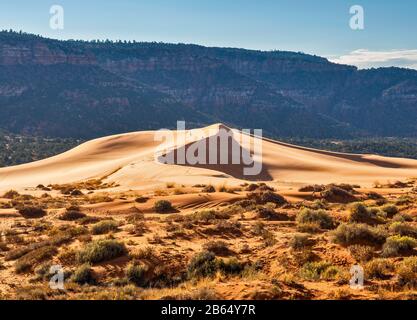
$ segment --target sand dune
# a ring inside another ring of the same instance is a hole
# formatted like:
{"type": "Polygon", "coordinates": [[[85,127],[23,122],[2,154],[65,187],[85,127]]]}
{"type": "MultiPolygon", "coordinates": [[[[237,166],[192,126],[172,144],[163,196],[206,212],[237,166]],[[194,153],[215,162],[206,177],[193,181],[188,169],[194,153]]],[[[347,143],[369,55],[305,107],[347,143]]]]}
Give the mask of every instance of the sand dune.
{"type": "MultiPolygon", "coordinates": [[[[116,182],[122,188],[141,188],[167,182],[174,182],[184,184],[210,183],[214,184],[225,183],[229,185],[240,184],[242,180],[267,181],[290,185],[339,182],[354,183],[369,187],[376,179],[382,182],[400,180],[417,176],[417,160],[390,158],[371,155],[359,155],[328,152],[291,145],[267,139],[253,138],[261,144],[263,152],[262,163],[261,173],[256,176],[244,176],[243,169],[248,166],[241,164],[219,164],[215,165],[201,164],[164,164],[155,160],[155,153],[161,142],[155,140],[155,132],[150,131],[124,134],[101,138],[83,144],[67,152],[51,158],[28,164],[0,169],[0,190],[29,188],[41,184],[59,184],[76,182],[94,178],[104,178],[109,182],[116,182]]],[[[192,137],[204,145],[208,138],[225,131],[230,132],[226,126],[217,124],[206,128],[175,133],[175,141],[166,144],[168,151],[163,155],[176,154],[190,147],[190,141],[178,141],[179,133],[192,137]]],[[[240,145],[242,152],[250,153],[245,146],[240,145]]],[[[239,139],[232,142],[238,145],[239,139]]],[[[231,153],[230,146],[227,152],[231,153]]]]}

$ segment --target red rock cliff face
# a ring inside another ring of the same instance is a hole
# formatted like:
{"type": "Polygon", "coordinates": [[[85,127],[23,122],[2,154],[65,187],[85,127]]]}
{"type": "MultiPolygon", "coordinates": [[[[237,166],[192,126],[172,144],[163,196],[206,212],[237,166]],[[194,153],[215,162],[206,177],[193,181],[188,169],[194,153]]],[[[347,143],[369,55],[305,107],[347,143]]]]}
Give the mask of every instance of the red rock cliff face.
{"type": "Polygon", "coordinates": [[[45,44],[39,42],[29,45],[18,45],[0,44],[0,65],[5,65],[9,66],[14,65],[25,65],[30,64],[49,65],[65,63],[79,65],[89,65],[96,64],[96,60],[93,55],[82,53],[67,53],[62,50],[56,49],[52,50],[45,44]]]}

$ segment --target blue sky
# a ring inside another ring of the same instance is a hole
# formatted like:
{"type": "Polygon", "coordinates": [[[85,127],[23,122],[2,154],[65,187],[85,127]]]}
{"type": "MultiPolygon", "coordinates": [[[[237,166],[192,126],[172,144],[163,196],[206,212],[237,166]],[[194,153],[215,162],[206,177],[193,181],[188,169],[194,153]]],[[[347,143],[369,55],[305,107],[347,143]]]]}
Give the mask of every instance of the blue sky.
{"type": "Polygon", "coordinates": [[[14,0],[0,2],[0,28],[21,30],[54,38],[65,39],[73,38],[80,39],[113,39],[194,43],[212,46],[240,47],[267,50],[273,49],[299,51],[325,56],[337,62],[354,64],[363,67],[394,65],[417,68],[417,1],[413,0],[390,1],[386,0],[357,0],[353,1],[339,0],[150,0],[119,0],[115,1],[101,0],[14,0]],[[65,24],[63,30],[53,30],[49,28],[49,8],[55,4],[62,5],[65,11],[65,24]],[[365,29],[354,31],[349,26],[350,15],[349,10],[352,5],[361,5],[365,11],[365,29]]]}

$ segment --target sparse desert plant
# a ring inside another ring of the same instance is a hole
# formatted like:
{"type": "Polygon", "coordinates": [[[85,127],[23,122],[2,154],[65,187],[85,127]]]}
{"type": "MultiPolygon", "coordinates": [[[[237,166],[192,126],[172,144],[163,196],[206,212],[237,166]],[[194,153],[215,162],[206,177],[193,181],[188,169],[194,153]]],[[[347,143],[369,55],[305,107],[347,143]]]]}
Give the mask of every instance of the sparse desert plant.
{"type": "Polygon", "coordinates": [[[390,274],[393,270],[392,265],[393,264],[388,261],[389,260],[377,258],[379,259],[374,259],[366,263],[364,267],[365,274],[366,278],[373,279],[386,279],[390,277],[390,274]]]}
{"type": "Polygon", "coordinates": [[[382,207],[381,210],[386,213],[388,218],[392,218],[394,216],[399,213],[399,210],[397,206],[393,205],[386,205],[382,207]]]}
{"type": "Polygon", "coordinates": [[[391,232],[397,235],[404,236],[408,236],[417,239],[417,228],[407,223],[403,222],[393,222],[390,226],[389,228],[390,232],[391,232]]]}
{"type": "Polygon", "coordinates": [[[378,217],[377,212],[379,210],[373,210],[369,208],[368,208],[362,203],[355,203],[351,206],[350,211],[349,222],[354,223],[359,223],[376,224],[380,222],[380,218],[378,217]]]}
{"type": "Polygon", "coordinates": [[[14,199],[20,196],[20,195],[17,191],[13,190],[10,190],[8,191],[1,196],[1,198],[8,199],[14,199]]]}
{"type": "Polygon", "coordinates": [[[98,235],[102,234],[106,234],[110,232],[114,232],[118,231],[119,227],[119,223],[117,221],[111,220],[105,220],[98,222],[99,223],[93,225],[91,230],[93,234],[98,235]]]}
{"type": "Polygon", "coordinates": [[[319,222],[309,222],[307,223],[298,223],[297,226],[297,231],[301,232],[302,233],[308,233],[312,234],[320,232],[322,230],[319,222]]]}
{"type": "Polygon", "coordinates": [[[326,186],[326,189],[320,193],[320,194],[323,200],[324,199],[329,202],[336,203],[348,203],[357,201],[356,197],[352,194],[352,192],[340,187],[341,186],[332,185],[328,185],[330,186],[326,186]]]}
{"type": "Polygon", "coordinates": [[[73,274],[71,280],[76,283],[81,284],[93,284],[96,282],[91,265],[89,263],[85,263],[77,268],[73,274]]]}
{"type": "Polygon", "coordinates": [[[392,219],[393,222],[412,222],[413,220],[413,218],[409,215],[405,213],[397,213],[392,219]]]}
{"type": "Polygon", "coordinates": [[[174,209],[171,203],[172,202],[170,202],[166,200],[159,200],[154,204],[154,208],[155,212],[160,213],[168,213],[173,212],[174,209]]]}
{"type": "Polygon", "coordinates": [[[139,196],[135,198],[135,202],[138,203],[146,203],[149,199],[148,197],[140,196],[139,196]]]}
{"type": "Polygon", "coordinates": [[[333,219],[326,211],[322,210],[313,210],[305,208],[298,213],[298,214],[296,219],[298,223],[318,223],[322,229],[330,229],[334,228],[334,223],[333,219]]]}
{"type": "Polygon", "coordinates": [[[312,243],[310,239],[309,235],[303,234],[297,234],[293,236],[289,243],[290,247],[294,250],[301,250],[306,248],[311,247],[312,243]]]}
{"type": "Polygon", "coordinates": [[[369,245],[374,246],[383,244],[388,234],[382,228],[376,227],[372,227],[368,225],[364,224],[341,224],[332,234],[332,240],[336,243],[347,246],[356,244],[369,245]]]}
{"type": "Polygon", "coordinates": [[[206,251],[196,254],[191,260],[188,266],[188,276],[190,279],[194,278],[209,277],[214,276],[217,270],[217,262],[214,253],[206,251]]]}
{"type": "Polygon", "coordinates": [[[257,190],[256,192],[250,193],[247,196],[249,200],[253,201],[257,204],[260,205],[264,205],[268,203],[273,203],[279,205],[277,206],[282,206],[288,203],[286,199],[282,196],[278,194],[271,191],[261,191],[257,190]]]}
{"type": "Polygon", "coordinates": [[[76,211],[70,210],[72,211],[66,211],[57,218],[64,221],[75,221],[86,217],[86,214],[82,213],[83,212],[76,211]]]}
{"type": "Polygon", "coordinates": [[[246,266],[235,258],[231,258],[231,259],[224,260],[220,260],[218,263],[218,269],[225,274],[237,274],[241,273],[244,269],[245,267],[246,266]]]}
{"type": "Polygon", "coordinates": [[[219,240],[220,241],[210,241],[206,243],[203,245],[203,249],[206,251],[212,252],[217,255],[226,256],[231,254],[231,250],[229,248],[227,243],[219,240]]]}
{"type": "Polygon", "coordinates": [[[142,265],[138,265],[134,263],[130,263],[132,264],[129,264],[126,270],[126,277],[128,281],[134,283],[136,286],[141,287],[145,287],[147,284],[146,274],[148,270],[147,266],[142,265]]]}
{"type": "Polygon", "coordinates": [[[166,188],[171,189],[175,187],[175,183],[171,182],[167,182],[166,184],[166,188]]]}
{"type": "Polygon", "coordinates": [[[14,265],[16,273],[21,273],[30,271],[34,267],[38,264],[52,258],[57,252],[56,248],[52,246],[46,246],[38,249],[33,250],[19,258],[14,265]]]}
{"type": "Polygon", "coordinates": [[[403,259],[405,260],[401,263],[396,271],[398,277],[397,281],[400,286],[405,286],[411,288],[416,288],[417,286],[417,257],[410,257],[405,259],[403,259]]]}
{"type": "Polygon", "coordinates": [[[19,212],[24,218],[29,219],[38,219],[43,217],[46,216],[47,213],[46,212],[43,208],[30,206],[27,206],[19,208],[19,212]]]}
{"type": "Polygon", "coordinates": [[[82,250],[78,252],[77,256],[77,260],[81,263],[89,263],[93,264],[111,260],[123,256],[127,254],[127,250],[124,244],[116,241],[117,240],[98,240],[93,242],[86,245],[82,250]]]}
{"type": "Polygon", "coordinates": [[[370,260],[374,257],[375,253],[375,249],[371,246],[359,245],[353,245],[349,247],[349,250],[351,255],[356,261],[361,262],[366,262],[370,260]]]}
{"type": "Polygon", "coordinates": [[[230,218],[230,215],[224,212],[225,211],[207,210],[203,210],[201,211],[195,212],[185,217],[191,222],[196,223],[207,223],[211,222],[215,220],[226,220],[230,218]]]}
{"type": "Polygon", "coordinates": [[[417,247],[417,240],[413,238],[405,236],[397,236],[399,235],[395,236],[389,237],[383,247],[382,255],[385,257],[393,257],[408,253],[416,247],[417,247]]]}
{"type": "Polygon", "coordinates": [[[332,266],[331,262],[323,261],[317,262],[308,262],[301,268],[300,273],[301,276],[306,279],[315,281],[320,280],[330,280],[334,279],[337,275],[339,271],[336,267],[332,266]]]}

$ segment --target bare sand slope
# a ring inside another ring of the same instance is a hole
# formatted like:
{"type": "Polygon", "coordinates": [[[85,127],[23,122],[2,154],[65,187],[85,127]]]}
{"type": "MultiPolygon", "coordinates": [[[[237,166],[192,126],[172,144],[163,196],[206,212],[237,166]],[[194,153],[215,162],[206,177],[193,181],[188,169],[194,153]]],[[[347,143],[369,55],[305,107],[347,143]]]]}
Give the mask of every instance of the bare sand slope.
{"type": "MultiPolygon", "coordinates": [[[[242,180],[267,181],[291,185],[340,182],[355,183],[368,186],[377,180],[382,182],[400,180],[417,176],[417,160],[381,157],[373,155],[359,155],[335,153],[299,147],[267,139],[254,138],[262,144],[262,158],[254,161],[262,161],[262,172],[256,176],[245,176],[243,172],[244,164],[220,164],[216,165],[196,164],[164,164],[155,160],[155,153],[161,142],[155,140],[155,132],[148,131],[124,134],[101,138],[83,144],[67,152],[48,159],[23,165],[0,169],[0,190],[29,188],[39,185],[71,183],[96,178],[103,178],[107,181],[119,183],[121,188],[142,188],[167,182],[174,182],[183,184],[224,183],[231,185],[239,184],[242,180]]],[[[231,131],[223,125],[214,125],[206,128],[174,133],[174,140],[166,143],[168,150],[164,155],[175,154],[183,148],[190,148],[190,142],[179,141],[178,133],[183,133],[187,136],[194,136],[193,141],[204,143],[210,137],[224,130],[231,131]]],[[[233,140],[232,143],[239,144],[241,140],[233,140]]],[[[242,148],[242,152],[248,152],[247,148],[242,148]]]]}

